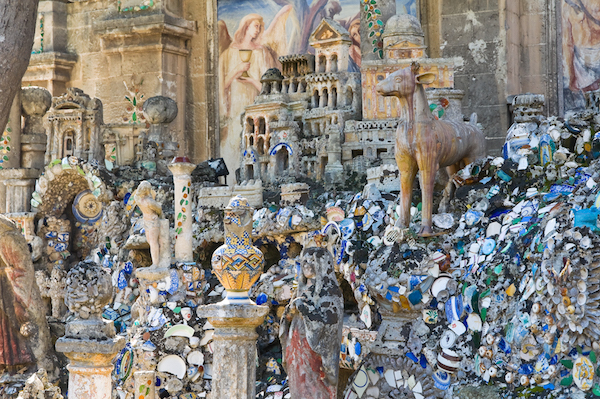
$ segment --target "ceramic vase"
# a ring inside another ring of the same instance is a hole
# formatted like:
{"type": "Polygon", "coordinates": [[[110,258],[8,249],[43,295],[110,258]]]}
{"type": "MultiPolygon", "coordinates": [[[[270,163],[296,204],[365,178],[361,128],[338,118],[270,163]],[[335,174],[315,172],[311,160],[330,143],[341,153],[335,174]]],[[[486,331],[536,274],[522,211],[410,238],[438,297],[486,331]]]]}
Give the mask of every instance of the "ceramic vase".
{"type": "Polygon", "coordinates": [[[249,205],[248,200],[240,196],[236,196],[231,199],[225,210],[224,224],[225,232],[225,243],[214,252],[212,258],[212,267],[217,277],[228,293],[224,303],[237,304],[244,304],[253,303],[248,296],[248,291],[259,278],[262,273],[264,264],[264,256],[260,250],[252,245],[252,226],[254,209],[249,205]]]}

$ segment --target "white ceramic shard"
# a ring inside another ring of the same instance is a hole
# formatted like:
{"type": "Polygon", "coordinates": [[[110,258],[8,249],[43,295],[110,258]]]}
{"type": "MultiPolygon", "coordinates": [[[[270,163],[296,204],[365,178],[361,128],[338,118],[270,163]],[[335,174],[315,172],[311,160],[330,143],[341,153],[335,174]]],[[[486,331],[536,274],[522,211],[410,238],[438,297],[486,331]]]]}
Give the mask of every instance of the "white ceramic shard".
{"type": "Polygon", "coordinates": [[[183,359],[176,355],[168,355],[161,360],[158,364],[157,369],[160,372],[166,372],[174,375],[181,379],[185,376],[187,369],[186,365],[183,359]]]}

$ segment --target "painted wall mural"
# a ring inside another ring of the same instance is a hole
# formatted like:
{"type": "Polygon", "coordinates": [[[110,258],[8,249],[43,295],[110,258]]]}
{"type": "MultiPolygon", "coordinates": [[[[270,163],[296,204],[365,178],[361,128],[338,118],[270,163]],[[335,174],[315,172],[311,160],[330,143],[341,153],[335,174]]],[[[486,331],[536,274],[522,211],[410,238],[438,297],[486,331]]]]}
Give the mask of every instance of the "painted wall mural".
{"type": "Polygon", "coordinates": [[[563,84],[564,105],[565,111],[585,108],[584,92],[600,90],[600,0],[562,0],[562,16],[563,84]]]}
{"type": "MultiPolygon", "coordinates": [[[[283,55],[313,52],[308,43],[309,36],[324,17],[333,18],[350,32],[355,50],[360,48],[359,18],[361,2],[357,0],[218,0],[219,72],[219,84],[221,153],[232,175],[239,166],[242,127],[240,117],[246,106],[251,105],[261,89],[260,78],[267,69],[281,66],[277,58],[283,55]]],[[[397,0],[398,12],[417,15],[417,0],[397,0]]],[[[353,51],[351,55],[356,64],[360,65],[360,51],[353,51]]]]}

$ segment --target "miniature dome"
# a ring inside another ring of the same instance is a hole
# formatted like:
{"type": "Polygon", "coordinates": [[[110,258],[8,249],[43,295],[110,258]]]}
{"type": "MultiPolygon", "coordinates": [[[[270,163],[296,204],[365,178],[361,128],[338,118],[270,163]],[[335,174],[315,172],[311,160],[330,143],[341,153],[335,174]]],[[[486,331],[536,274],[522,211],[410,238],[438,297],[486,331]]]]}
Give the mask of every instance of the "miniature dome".
{"type": "Polygon", "coordinates": [[[392,17],[387,21],[382,38],[391,37],[398,37],[413,43],[421,45],[424,43],[424,34],[419,20],[414,16],[407,14],[400,14],[392,17]]]}
{"type": "Polygon", "coordinates": [[[275,68],[270,68],[263,74],[261,78],[261,82],[283,81],[284,78],[279,69],[275,68]]]}

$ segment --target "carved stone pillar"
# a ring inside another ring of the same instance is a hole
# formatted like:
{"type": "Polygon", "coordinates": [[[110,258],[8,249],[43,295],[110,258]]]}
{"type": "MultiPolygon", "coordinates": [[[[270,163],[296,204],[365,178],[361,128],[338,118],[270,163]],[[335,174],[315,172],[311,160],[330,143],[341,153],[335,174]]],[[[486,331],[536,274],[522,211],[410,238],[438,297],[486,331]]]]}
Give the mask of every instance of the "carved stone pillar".
{"type": "Polygon", "coordinates": [[[175,259],[180,262],[189,263],[193,262],[192,227],[191,180],[191,174],[197,166],[186,157],[176,157],[168,166],[173,175],[175,195],[175,228],[176,232],[175,253],[175,259]]]}
{"type": "Polygon", "coordinates": [[[255,328],[263,323],[264,318],[268,312],[268,306],[250,305],[213,304],[198,307],[198,317],[206,317],[215,329],[213,337],[213,376],[211,397],[216,398],[243,399],[255,399],[256,369],[257,352],[256,345],[258,335],[255,328]]]}
{"type": "Polygon", "coordinates": [[[75,313],[75,318],[67,324],[65,336],[56,341],[56,350],[65,354],[71,363],[67,366],[69,373],[68,399],[112,399],[112,385],[111,374],[113,369],[112,358],[125,346],[125,337],[116,337],[113,323],[104,321],[101,316],[104,306],[110,302],[112,295],[112,285],[110,275],[98,265],[88,262],[81,262],[69,271],[68,280],[72,283],[66,288],[65,301],[70,310],[75,313]]]}

